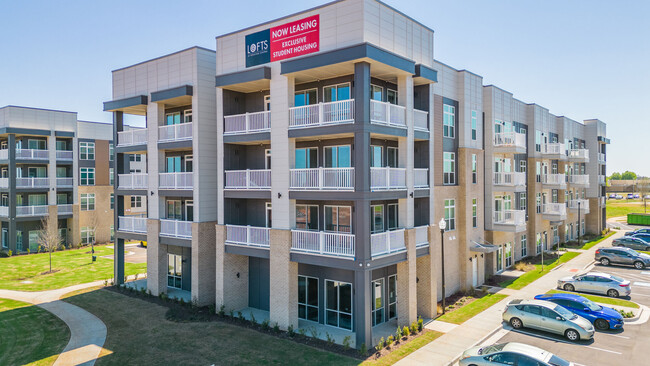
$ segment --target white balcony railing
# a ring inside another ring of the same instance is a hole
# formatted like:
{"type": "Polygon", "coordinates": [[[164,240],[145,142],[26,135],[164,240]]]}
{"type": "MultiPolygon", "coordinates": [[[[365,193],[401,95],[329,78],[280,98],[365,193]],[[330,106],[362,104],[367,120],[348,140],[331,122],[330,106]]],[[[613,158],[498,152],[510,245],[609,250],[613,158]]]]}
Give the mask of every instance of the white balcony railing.
{"type": "Polygon", "coordinates": [[[350,123],[354,122],[354,99],[344,100],[289,108],[289,128],[319,127],[318,126],[350,123]]]}
{"type": "Polygon", "coordinates": [[[404,251],[406,250],[404,234],[404,229],[399,229],[397,230],[371,234],[371,256],[373,257],[404,251]]]}
{"type": "Polygon", "coordinates": [[[58,204],[57,207],[57,211],[58,215],[74,214],[73,213],[73,209],[72,204],[58,204]]]}
{"type": "Polygon", "coordinates": [[[546,174],[542,176],[542,183],[548,185],[566,186],[566,181],[567,179],[565,174],[546,174]]]}
{"type": "Polygon", "coordinates": [[[193,172],[174,172],[170,173],[159,173],[159,188],[164,189],[193,189],[193,172]]]}
{"type": "Polygon", "coordinates": [[[160,219],[160,235],[163,236],[182,238],[192,238],[192,222],[188,221],[173,220],[165,219],[160,219]]]}
{"type": "Polygon", "coordinates": [[[297,190],[354,190],[354,167],[342,168],[324,168],[295,169],[290,169],[290,189],[297,190]]]}
{"type": "Polygon", "coordinates": [[[171,142],[176,141],[191,140],[193,136],[192,129],[193,123],[183,123],[181,124],[167,125],[163,126],[159,126],[159,142],[171,142]]]}
{"type": "Polygon", "coordinates": [[[56,187],[73,187],[74,185],[74,178],[72,177],[56,177],[56,187]]]}
{"type": "Polygon", "coordinates": [[[425,225],[423,226],[415,227],[416,244],[416,248],[417,247],[429,246],[428,231],[429,226],[425,225]]]}
{"type": "Polygon", "coordinates": [[[353,234],[347,233],[299,230],[292,230],[292,250],[294,251],[342,257],[354,258],[355,254],[355,238],[353,234]]]}
{"type": "Polygon", "coordinates": [[[48,214],[48,206],[46,205],[40,205],[36,206],[17,206],[16,209],[16,216],[47,216],[48,214]]]}
{"type": "Polygon", "coordinates": [[[6,149],[0,149],[0,160],[7,160],[8,158],[8,150],[6,149]]]}
{"type": "Polygon", "coordinates": [[[227,116],[224,117],[224,134],[241,134],[261,132],[265,132],[270,131],[270,111],[263,111],[261,112],[247,113],[235,115],[227,116]]]}
{"type": "Polygon", "coordinates": [[[584,160],[582,161],[588,162],[589,160],[589,150],[587,149],[572,149],[568,151],[568,158],[571,159],[584,160]]]}
{"type": "Polygon", "coordinates": [[[578,207],[578,202],[580,205],[581,214],[585,214],[589,213],[589,200],[583,199],[574,199],[568,201],[568,208],[577,211],[578,207]]]}
{"type": "Polygon", "coordinates": [[[226,241],[227,243],[259,247],[264,247],[268,248],[270,245],[270,228],[249,226],[231,225],[226,225],[226,241]]]}
{"type": "Polygon", "coordinates": [[[604,185],[606,183],[606,179],[604,175],[599,175],[598,177],[598,181],[600,185],[604,185]]]}
{"type": "Polygon", "coordinates": [[[28,149],[16,149],[16,159],[24,159],[45,160],[49,160],[49,154],[48,150],[28,149]]]}
{"type": "Polygon", "coordinates": [[[130,129],[130,130],[118,132],[118,142],[117,146],[127,146],[140,145],[147,144],[147,129],[130,129]]]}
{"type": "Polygon", "coordinates": [[[526,134],[516,132],[512,132],[507,132],[495,133],[494,138],[494,147],[510,147],[521,148],[526,149],[526,134]]]}
{"type": "Polygon", "coordinates": [[[118,216],[118,231],[131,232],[136,233],[140,233],[147,234],[147,217],[131,216],[118,216]]]}
{"type": "Polygon", "coordinates": [[[603,163],[602,164],[606,163],[606,155],[603,153],[598,153],[598,159],[599,163],[603,163]]]}
{"type": "Polygon", "coordinates": [[[560,155],[565,156],[566,151],[565,149],[565,145],[561,143],[546,143],[541,146],[542,148],[541,150],[542,154],[555,155],[560,155]]]}
{"type": "Polygon", "coordinates": [[[493,181],[494,185],[501,186],[526,186],[526,174],[522,172],[494,172],[493,181]]]}
{"type": "Polygon", "coordinates": [[[425,131],[429,131],[428,122],[428,112],[419,110],[418,109],[414,109],[414,117],[413,121],[415,130],[425,131]]]}
{"type": "Polygon", "coordinates": [[[543,205],[542,206],[542,212],[543,214],[565,216],[566,214],[566,205],[563,203],[547,203],[543,205]]]}
{"type": "Polygon", "coordinates": [[[56,153],[56,159],[59,160],[73,160],[73,151],[65,150],[57,150],[56,153]]]}
{"type": "Polygon", "coordinates": [[[46,177],[20,177],[16,179],[16,188],[45,188],[49,187],[50,183],[50,179],[46,177]]]}
{"type": "Polygon", "coordinates": [[[0,206],[0,216],[4,217],[8,217],[8,211],[9,207],[5,206],[0,206]]]}
{"type": "Polygon", "coordinates": [[[264,170],[233,170],[225,172],[225,189],[242,190],[269,190],[271,187],[271,169],[266,169],[264,170]]]}
{"type": "Polygon", "coordinates": [[[513,225],[517,226],[525,224],[525,210],[502,210],[500,211],[494,211],[494,219],[493,223],[500,225],[513,225]]]}
{"type": "Polygon", "coordinates": [[[402,168],[380,167],[370,167],[371,175],[371,190],[387,190],[406,189],[406,169],[402,168]]]}
{"type": "Polygon", "coordinates": [[[568,178],[568,183],[574,185],[589,185],[589,176],[587,175],[569,175],[568,178]]]}
{"type": "Polygon", "coordinates": [[[132,173],[130,174],[118,174],[118,189],[148,189],[148,173],[132,173]]]}
{"type": "Polygon", "coordinates": [[[7,178],[0,178],[0,188],[8,188],[9,186],[9,179],[7,178]]]}
{"type": "Polygon", "coordinates": [[[405,116],[406,112],[406,108],[402,106],[386,102],[371,100],[370,107],[370,117],[371,123],[388,125],[402,128],[406,128],[406,120],[405,116]]]}
{"type": "Polygon", "coordinates": [[[429,186],[428,180],[429,172],[428,168],[415,168],[414,171],[414,188],[428,188],[429,186]]]}

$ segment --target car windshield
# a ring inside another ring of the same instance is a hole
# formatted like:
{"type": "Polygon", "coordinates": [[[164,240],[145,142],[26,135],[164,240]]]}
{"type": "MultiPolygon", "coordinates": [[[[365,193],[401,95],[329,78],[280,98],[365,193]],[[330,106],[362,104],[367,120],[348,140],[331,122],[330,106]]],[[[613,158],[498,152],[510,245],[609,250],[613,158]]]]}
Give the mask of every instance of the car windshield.
{"type": "Polygon", "coordinates": [[[555,312],[556,312],[566,319],[572,319],[576,317],[577,316],[573,313],[567,310],[563,307],[558,305],[554,308],[555,312]]]}
{"type": "Polygon", "coordinates": [[[602,307],[594,302],[588,299],[583,299],[585,300],[582,300],[583,305],[584,305],[592,311],[601,311],[602,309],[602,307]]]}
{"type": "Polygon", "coordinates": [[[503,344],[496,344],[488,346],[485,347],[481,349],[481,354],[484,355],[485,355],[500,351],[505,347],[506,343],[501,343],[503,344]]]}
{"type": "Polygon", "coordinates": [[[555,355],[552,355],[548,362],[549,362],[549,364],[556,366],[570,366],[570,362],[567,361],[555,355]]]}

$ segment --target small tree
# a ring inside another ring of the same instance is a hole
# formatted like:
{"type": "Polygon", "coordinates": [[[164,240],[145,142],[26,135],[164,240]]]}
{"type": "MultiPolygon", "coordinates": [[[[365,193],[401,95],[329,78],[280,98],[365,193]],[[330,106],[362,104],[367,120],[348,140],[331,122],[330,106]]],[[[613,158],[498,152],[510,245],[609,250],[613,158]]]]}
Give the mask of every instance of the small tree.
{"type": "Polygon", "coordinates": [[[49,253],[49,272],[52,272],[52,252],[59,246],[61,242],[61,238],[57,227],[55,218],[49,216],[42,219],[41,222],[41,229],[39,232],[37,243],[49,253]]]}
{"type": "Polygon", "coordinates": [[[637,176],[634,172],[629,171],[625,171],[625,172],[621,174],[621,179],[624,180],[635,180],[637,176]]]}
{"type": "Polygon", "coordinates": [[[640,196],[640,197],[643,201],[644,207],[644,213],[647,213],[647,201],[645,197],[649,194],[650,194],[650,179],[646,177],[643,177],[638,180],[637,184],[637,188],[639,192],[640,196]]]}
{"type": "Polygon", "coordinates": [[[100,225],[100,219],[97,210],[93,210],[90,214],[88,223],[88,227],[92,230],[93,236],[91,242],[90,240],[91,248],[91,263],[92,261],[92,257],[94,257],[94,245],[96,241],[96,237],[97,229],[100,225]]]}

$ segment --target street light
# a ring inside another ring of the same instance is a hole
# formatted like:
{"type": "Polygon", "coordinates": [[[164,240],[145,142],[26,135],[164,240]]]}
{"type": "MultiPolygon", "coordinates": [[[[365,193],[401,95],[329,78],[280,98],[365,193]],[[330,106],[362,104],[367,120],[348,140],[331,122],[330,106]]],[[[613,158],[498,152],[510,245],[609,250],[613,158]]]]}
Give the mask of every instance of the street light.
{"type": "Polygon", "coordinates": [[[443,292],[442,301],[442,314],[445,314],[445,298],[446,294],[445,281],[445,267],[444,263],[445,259],[444,250],[444,232],[446,228],[446,222],[444,218],[441,218],[439,225],[441,236],[441,257],[442,267],[441,265],[442,273],[442,294],[443,292]]]}
{"type": "Polygon", "coordinates": [[[580,233],[581,235],[581,221],[580,217],[581,213],[581,202],[579,199],[577,203],[578,205],[578,221],[577,225],[578,231],[578,248],[580,248],[580,244],[581,238],[580,233]]]}

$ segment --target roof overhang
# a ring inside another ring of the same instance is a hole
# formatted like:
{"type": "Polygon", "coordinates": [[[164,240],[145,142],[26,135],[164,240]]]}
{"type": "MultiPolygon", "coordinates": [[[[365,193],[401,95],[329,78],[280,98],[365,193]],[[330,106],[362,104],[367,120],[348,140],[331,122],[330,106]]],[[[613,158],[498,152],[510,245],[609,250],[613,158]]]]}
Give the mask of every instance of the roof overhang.
{"type": "Polygon", "coordinates": [[[120,111],[127,114],[142,115],[146,115],[147,106],[148,102],[148,98],[145,94],[131,97],[112,101],[104,102],[104,111],[113,112],[120,111]]]}
{"type": "Polygon", "coordinates": [[[184,106],[192,103],[193,89],[192,85],[183,85],[183,86],[167,89],[151,93],[151,102],[162,103],[166,106],[171,108],[176,107],[184,106]]]}
{"type": "Polygon", "coordinates": [[[483,243],[480,243],[476,241],[470,240],[470,251],[473,252],[485,253],[489,253],[497,251],[499,247],[493,244],[483,241],[483,243]]]}
{"type": "Polygon", "coordinates": [[[601,142],[605,144],[610,144],[610,139],[607,138],[602,136],[599,136],[597,137],[599,142],[601,142]]]}
{"type": "Polygon", "coordinates": [[[267,90],[270,88],[271,68],[267,66],[260,67],[216,76],[215,81],[215,86],[238,92],[247,93],[263,90],[267,90]]]}
{"type": "Polygon", "coordinates": [[[432,83],[438,83],[437,72],[438,71],[421,64],[416,64],[415,67],[414,81],[414,85],[420,85],[432,83]]]}

